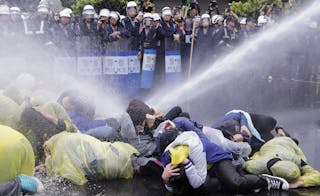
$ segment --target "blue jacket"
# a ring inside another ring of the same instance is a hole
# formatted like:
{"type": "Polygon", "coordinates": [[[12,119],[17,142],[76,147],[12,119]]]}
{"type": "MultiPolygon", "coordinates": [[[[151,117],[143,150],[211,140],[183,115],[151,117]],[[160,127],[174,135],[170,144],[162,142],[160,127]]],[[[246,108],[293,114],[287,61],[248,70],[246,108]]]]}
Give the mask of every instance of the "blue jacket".
{"type": "MultiPolygon", "coordinates": [[[[226,115],[225,115],[212,125],[212,128],[218,129],[222,131],[225,137],[228,138],[236,134],[241,134],[240,129],[241,126],[244,125],[248,127],[247,120],[244,114],[243,114],[239,112],[237,113],[230,113],[226,115]]],[[[246,140],[247,135],[243,135],[246,140]]]]}
{"type": "Polygon", "coordinates": [[[206,157],[207,163],[216,163],[226,159],[232,160],[232,156],[230,152],[224,150],[219,146],[209,141],[208,139],[202,131],[202,125],[200,125],[195,122],[194,122],[187,118],[183,117],[178,117],[173,120],[178,130],[183,131],[192,131],[196,132],[200,139],[203,145],[204,150],[206,153],[206,157]]]}
{"type": "Polygon", "coordinates": [[[103,126],[106,126],[106,120],[94,120],[84,116],[76,113],[77,112],[69,111],[68,114],[74,124],[76,125],[80,132],[84,133],[85,132],[91,129],[103,126]]]}

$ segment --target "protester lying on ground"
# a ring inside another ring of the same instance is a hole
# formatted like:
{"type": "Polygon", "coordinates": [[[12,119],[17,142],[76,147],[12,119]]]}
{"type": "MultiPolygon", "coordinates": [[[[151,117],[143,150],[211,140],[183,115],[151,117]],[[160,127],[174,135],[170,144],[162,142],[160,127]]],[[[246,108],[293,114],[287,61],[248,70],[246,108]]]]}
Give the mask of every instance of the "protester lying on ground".
{"type": "Polygon", "coordinates": [[[258,174],[267,173],[284,178],[291,183],[291,188],[305,187],[320,186],[320,172],[314,169],[309,165],[307,164],[307,160],[303,152],[291,138],[287,137],[277,137],[264,144],[261,148],[259,152],[255,153],[253,157],[248,161],[244,163],[244,167],[249,173],[258,174]]]}
{"type": "Polygon", "coordinates": [[[223,190],[230,192],[241,193],[247,193],[251,191],[265,189],[288,189],[289,185],[284,179],[267,175],[247,175],[240,173],[231,162],[232,157],[230,153],[221,148],[207,139],[204,134],[198,134],[192,131],[188,131],[184,132],[179,135],[175,129],[164,132],[160,137],[160,149],[164,152],[162,155],[161,160],[165,168],[162,177],[167,189],[171,192],[176,192],[180,193],[190,189],[202,191],[201,189],[209,188],[209,191],[220,191],[219,187],[223,187],[223,190]],[[206,180],[208,173],[210,177],[215,177],[219,180],[214,183],[220,183],[220,185],[215,184],[210,186],[205,185],[206,180]],[[207,164],[212,164],[211,169],[207,173],[207,164]],[[185,173],[186,178],[183,177],[182,173],[185,173]],[[177,178],[176,176],[180,176],[182,178],[177,178]]]}
{"type": "Polygon", "coordinates": [[[75,90],[70,90],[62,93],[58,99],[58,103],[60,103],[66,110],[73,123],[76,125],[80,132],[93,136],[103,141],[112,140],[116,139],[116,131],[108,125],[106,119],[96,119],[95,114],[95,106],[91,103],[87,97],[83,95],[79,92],[75,90]]]}
{"type": "Polygon", "coordinates": [[[57,103],[53,102],[49,102],[37,107],[33,107],[29,102],[21,114],[20,122],[20,126],[19,130],[28,138],[32,145],[36,156],[36,163],[38,164],[44,160],[43,147],[44,142],[52,136],[58,133],[63,131],[74,132],[78,132],[77,128],[72,124],[71,120],[62,106],[57,103]]]}
{"type": "Polygon", "coordinates": [[[229,112],[217,121],[212,127],[221,130],[226,138],[230,139],[237,142],[240,141],[248,142],[252,148],[252,153],[258,151],[265,141],[267,141],[273,138],[271,131],[276,127],[277,121],[273,117],[257,114],[250,114],[244,111],[238,110],[234,110],[229,112]]]}
{"type": "Polygon", "coordinates": [[[43,191],[43,186],[41,182],[36,178],[32,177],[33,171],[35,164],[35,159],[31,144],[22,134],[7,126],[0,125],[0,133],[1,131],[0,143],[0,195],[22,195],[22,192],[29,193],[35,193],[43,191]]]}
{"type": "Polygon", "coordinates": [[[46,160],[45,164],[47,173],[50,175],[64,178],[78,185],[82,185],[89,181],[93,181],[107,179],[117,179],[121,178],[128,179],[133,177],[134,171],[142,172],[149,168],[144,168],[146,159],[138,159],[139,152],[131,145],[123,142],[116,142],[112,143],[108,142],[102,142],[99,140],[86,134],[62,132],[50,138],[45,144],[46,160]]]}

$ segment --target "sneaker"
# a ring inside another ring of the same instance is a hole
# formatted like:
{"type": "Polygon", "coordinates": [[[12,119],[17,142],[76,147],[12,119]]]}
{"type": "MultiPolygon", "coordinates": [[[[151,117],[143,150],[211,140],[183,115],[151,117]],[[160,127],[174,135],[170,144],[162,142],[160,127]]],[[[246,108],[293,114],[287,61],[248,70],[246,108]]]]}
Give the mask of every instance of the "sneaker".
{"type": "Polygon", "coordinates": [[[41,193],[44,189],[43,184],[38,179],[34,177],[31,177],[21,174],[20,175],[16,177],[19,179],[21,183],[21,187],[22,191],[32,194],[37,193],[41,193]]]}
{"type": "Polygon", "coordinates": [[[289,184],[285,179],[278,177],[273,176],[266,174],[261,174],[262,178],[266,180],[268,185],[268,190],[272,189],[287,190],[289,189],[289,184]]]}

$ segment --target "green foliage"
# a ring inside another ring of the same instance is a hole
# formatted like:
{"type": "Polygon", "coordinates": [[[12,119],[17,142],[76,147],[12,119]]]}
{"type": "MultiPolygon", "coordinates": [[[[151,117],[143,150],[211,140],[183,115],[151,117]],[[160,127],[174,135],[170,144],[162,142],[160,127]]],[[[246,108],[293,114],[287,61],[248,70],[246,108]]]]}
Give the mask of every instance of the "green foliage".
{"type": "Polygon", "coordinates": [[[270,5],[274,3],[278,6],[282,5],[281,4],[281,0],[248,0],[245,2],[240,2],[242,1],[237,2],[233,2],[231,6],[231,10],[239,16],[242,17],[247,17],[249,16],[257,18],[259,14],[259,10],[264,6],[262,5],[270,5]]]}
{"type": "Polygon", "coordinates": [[[121,12],[119,13],[124,13],[126,4],[129,1],[127,0],[77,0],[77,2],[71,6],[74,11],[75,14],[77,15],[81,15],[83,7],[88,4],[93,5],[96,10],[97,11],[98,11],[103,8],[106,8],[110,10],[115,10],[121,12]]]}

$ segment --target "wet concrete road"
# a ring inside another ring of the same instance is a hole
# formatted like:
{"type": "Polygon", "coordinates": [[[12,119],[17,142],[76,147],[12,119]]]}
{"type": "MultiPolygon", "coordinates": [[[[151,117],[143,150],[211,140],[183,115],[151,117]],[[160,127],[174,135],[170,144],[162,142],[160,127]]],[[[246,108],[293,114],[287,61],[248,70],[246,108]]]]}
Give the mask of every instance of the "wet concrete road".
{"type": "MultiPolygon", "coordinates": [[[[46,192],[40,195],[107,195],[128,196],[126,195],[134,196],[147,195],[145,196],[171,195],[166,192],[161,181],[147,178],[136,177],[131,180],[114,180],[99,182],[80,187],[69,184],[63,184],[54,182],[50,179],[43,179],[46,188],[46,192]]],[[[301,111],[271,112],[267,112],[278,120],[278,124],[283,126],[293,137],[298,138],[300,142],[300,146],[307,156],[309,164],[319,170],[320,168],[320,160],[318,156],[320,155],[320,127],[319,123],[320,116],[318,110],[299,110],[301,111]]],[[[253,195],[270,196],[294,196],[298,195],[309,196],[316,196],[320,195],[320,188],[310,188],[308,189],[299,189],[287,191],[279,191],[261,192],[253,195]]],[[[213,194],[216,195],[231,195],[225,193],[213,194]]],[[[246,194],[250,196],[254,194],[246,194]]]]}

